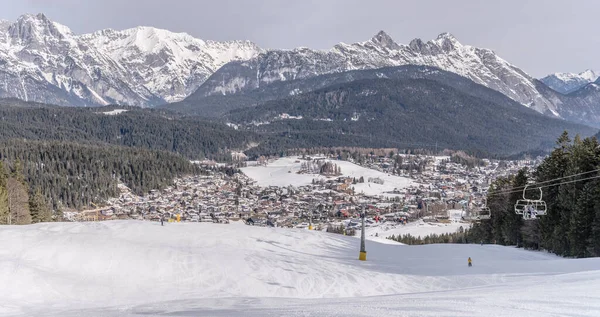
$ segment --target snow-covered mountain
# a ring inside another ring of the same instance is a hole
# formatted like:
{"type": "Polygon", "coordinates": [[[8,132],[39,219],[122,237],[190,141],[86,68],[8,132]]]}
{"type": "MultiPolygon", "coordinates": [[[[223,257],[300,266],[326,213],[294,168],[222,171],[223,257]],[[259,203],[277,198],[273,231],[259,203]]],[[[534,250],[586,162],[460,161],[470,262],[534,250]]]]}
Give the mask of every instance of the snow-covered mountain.
{"type": "Polygon", "coordinates": [[[368,41],[351,44],[340,43],[331,49],[324,51],[301,48],[290,50],[271,50],[246,61],[232,62],[223,66],[200,87],[196,93],[189,97],[191,99],[218,94],[228,94],[247,91],[275,82],[306,78],[331,73],[360,69],[368,69],[411,64],[432,66],[456,73],[502,93],[530,108],[542,113],[560,116],[554,103],[536,89],[538,81],[520,69],[501,58],[491,50],[461,44],[455,37],[448,33],[442,33],[436,39],[426,42],[416,39],[405,45],[396,43],[389,35],[382,31],[368,41]]]}
{"type": "MultiPolygon", "coordinates": [[[[329,50],[314,50],[306,48],[287,50],[263,50],[253,43],[246,41],[217,42],[200,40],[184,33],[176,33],[149,27],[138,27],[121,31],[109,29],[81,35],[74,34],[68,27],[52,21],[42,14],[20,16],[16,22],[0,21],[0,97],[13,97],[25,100],[72,106],[91,106],[115,103],[146,107],[183,100],[192,101],[211,96],[245,92],[277,82],[309,78],[325,74],[402,65],[423,65],[437,67],[463,76],[502,93],[524,105],[542,113],[565,118],[579,118],[581,102],[572,98],[566,100],[542,83],[496,55],[493,51],[461,44],[450,34],[444,33],[428,43],[416,38],[407,45],[397,43],[382,30],[368,41],[351,44],[341,43],[329,50]]],[[[586,113],[595,115],[587,118],[595,123],[600,115],[595,109],[595,95],[585,100],[586,113]]],[[[575,76],[554,76],[561,79],[586,80],[589,84],[597,74],[589,71],[575,76]]]]}
{"type": "Polygon", "coordinates": [[[558,96],[560,101],[557,104],[559,108],[559,111],[565,119],[580,122],[591,126],[600,127],[600,78],[595,81],[587,84],[582,87],[567,94],[558,96]]]}
{"type": "Polygon", "coordinates": [[[552,74],[540,79],[541,81],[554,90],[563,94],[567,94],[577,90],[595,81],[600,77],[600,73],[599,73],[589,69],[585,71],[578,74],[572,73],[558,73],[552,74]]]}
{"type": "Polygon", "coordinates": [[[65,105],[86,106],[116,103],[143,106],[149,106],[183,99],[196,89],[202,82],[221,66],[231,61],[251,58],[263,51],[256,44],[246,41],[217,42],[200,40],[184,33],[176,33],[149,27],[139,27],[122,31],[104,30],[90,34],[74,35],[68,27],[52,21],[42,14],[20,16],[16,22],[0,21],[0,97],[14,97],[26,100],[65,105]]]}

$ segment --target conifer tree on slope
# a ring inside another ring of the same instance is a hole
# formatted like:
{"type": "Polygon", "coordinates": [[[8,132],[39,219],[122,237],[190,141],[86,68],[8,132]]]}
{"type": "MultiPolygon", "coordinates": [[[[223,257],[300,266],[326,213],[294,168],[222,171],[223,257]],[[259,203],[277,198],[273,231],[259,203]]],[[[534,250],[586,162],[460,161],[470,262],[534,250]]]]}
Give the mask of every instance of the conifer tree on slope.
{"type": "MultiPolygon", "coordinates": [[[[514,205],[518,199],[522,198],[522,193],[518,191],[510,193],[508,205],[506,206],[507,212],[506,216],[502,225],[502,234],[504,239],[507,244],[521,246],[522,238],[520,227],[523,225],[523,220],[522,216],[515,213],[514,210],[514,205]]],[[[523,188],[527,183],[526,169],[521,169],[512,180],[512,188],[523,188]]]]}
{"type": "Polygon", "coordinates": [[[8,204],[10,215],[10,224],[15,224],[22,225],[31,223],[31,217],[29,209],[29,198],[28,189],[25,183],[23,173],[21,162],[17,160],[14,165],[13,170],[7,181],[8,204]]]}
{"type": "Polygon", "coordinates": [[[8,193],[6,188],[7,176],[2,162],[0,160],[0,224],[9,224],[9,216],[8,197],[8,193]]]}
{"type": "Polygon", "coordinates": [[[594,219],[591,225],[590,235],[587,242],[587,251],[590,256],[596,257],[600,257],[600,200],[596,200],[595,211],[594,219]]]}
{"type": "MultiPolygon", "coordinates": [[[[489,235],[491,241],[488,242],[504,245],[505,243],[502,231],[502,225],[512,208],[508,209],[509,201],[509,194],[505,191],[509,191],[513,188],[509,177],[501,177],[492,182],[488,194],[488,200],[487,202],[491,212],[491,220],[489,221],[491,228],[489,235]]],[[[479,237],[480,242],[483,237],[479,237]]],[[[474,231],[477,232],[478,229],[474,231]]]]}
{"type": "Polygon", "coordinates": [[[31,217],[32,223],[45,222],[52,222],[52,212],[49,206],[39,188],[37,188],[32,196],[30,194],[29,201],[29,206],[31,217]]]}
{"type": "Polygon", "coordinates": [[[570,249],[571,256],[580,258],[583,257],[590,256],[587,246],[592,233],[592,224],[594,221],[596,204],[598,197],[598,182],[589,182],[585,186],[580,194],[576,204],[576,208],[573,210],[570,225],[569,237],[571,250],[570,249]]]}
{"type": "Polygon", "coordinates": [[[0,225],[9,223],[10,219],[8,203],[8,193],[5,187],[0,186],[0,225]]]}
{"type": "MultiPolygon", "coordinates": [[[[565,231],[560,237],[560,229],[555,225],[562,221],[562,207],[559,203],[560,187],[558,186],[544,187],[544,199],[547,204],[547,214],[538,220],[541,237],[540,244],[540,248],[553,251],[557,249],[562,249],[563,241],[566,235],[565,231]]],[[[569,158],[572,145],[568,133],[565,131],[557,140],[557,147],[551,153],[538,167],[535,172],[536,182],[543,182],[564,177],[568,174],[565,167],[569,164],[569,158]]]]}
{"type": "MultiPolygon", "coordinates": [[[[569,238],[570,256],[583,257],[590,256],[587,249],[592,230],[592,226],[595,216],[595,207],[599,204],[598,184],[597,180],[587,180],[574,183],[572,187],[577,197],[574,207],[570,214],[569,229],[569,238]]],[[[587,138],[582,141],[577,138],[574,142],[570,163],[570,170],[574,173],[588,172],[597,169],[600,164],[600,146],[595,138],[587,138]]],[[[583,179],[594,174],[586,174],[583,179]]]]}

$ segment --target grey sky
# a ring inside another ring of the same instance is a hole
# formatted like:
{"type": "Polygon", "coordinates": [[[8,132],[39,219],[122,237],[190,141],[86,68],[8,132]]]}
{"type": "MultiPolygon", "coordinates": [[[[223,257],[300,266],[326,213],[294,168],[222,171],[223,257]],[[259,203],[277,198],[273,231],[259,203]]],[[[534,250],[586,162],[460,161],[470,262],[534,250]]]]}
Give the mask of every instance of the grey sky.
{"type": "Polygon", "coordinates": [[[406,44],[415,37],[430,40],[445,31],[455,35],[461,43],[492,49],[505,59],[537,77],[554,72],[579,72],[588,68],[600,70],[600,60],[597,53],[600,49],[600,38],[596,27],[600,9],[600,1],[592,0],[537,0],[405,0],[166,0],[0,0],[0,19],[14,20],[23,13],[44,13],[52,20],[68,26],[76,33],[86,33],[105,28],[123,29],[140,25],[152,26],[190,34],[203,39],[223,40],[249,39],[266,48],[289,48],[303,46],[322,49],[329,48],[339,42],[348,43],[367,40],[380,30],[384,30],[398,42],[406,44]]]}

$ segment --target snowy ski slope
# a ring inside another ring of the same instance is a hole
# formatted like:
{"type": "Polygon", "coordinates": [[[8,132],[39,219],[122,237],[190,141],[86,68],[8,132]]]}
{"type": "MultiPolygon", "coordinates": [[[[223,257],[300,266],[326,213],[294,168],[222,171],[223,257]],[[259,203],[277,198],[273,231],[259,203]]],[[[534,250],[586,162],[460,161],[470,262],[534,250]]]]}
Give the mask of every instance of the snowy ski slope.
{"type": "Polygon", "coordinates": [[[341,316],[600,316],[600,259],[564,259],[548,254],[492,245],[442,245],[404,246],[367,241],[368,262],[357,261],[359,242],[357,238],[299,229],[252,227],[237,223],[222,225],[202,223],[169,223],[162,227],[158,223],[134,221],[110,221],[91,223],[58,223],[0,227],[0,316],[341,316]],[[466,266],[469,255],[475,265],[471,269],[466,266]]]}

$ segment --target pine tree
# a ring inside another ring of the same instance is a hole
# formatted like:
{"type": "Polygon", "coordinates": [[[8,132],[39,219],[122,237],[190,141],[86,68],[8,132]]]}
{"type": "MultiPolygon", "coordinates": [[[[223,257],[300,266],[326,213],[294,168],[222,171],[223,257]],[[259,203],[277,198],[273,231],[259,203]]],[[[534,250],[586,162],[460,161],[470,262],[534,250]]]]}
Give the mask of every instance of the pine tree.
{"type": "MultiPolygon", "coordinates": [[[[561,242],[566,233],[561,233],[562,230],[555,225],[561,223],[562,208],[559,202],[560,186],[544,187],[544,199],[547,204],[547,214],[539,219],[539,227],[541,238],[540,247],[553,252],[564,243],[561,242]]],[[[567,176],[565,167],[569,162],[569,158],[571,146],[571,141],[566,131],[557,139],[557,147],[551,153],[537,168],[535,172],[536,182],[542,182],[567,176]]]]}
{"type": "Polygon", "coordinates": [[[568,237],[570,241],[570,255],[579,258],[589,256],[588,250],[587,246],[592,233],[592,226],[595,216],[595,199],[597,196],[597,188],[598,184],[595,182],[589,182],[582,190],[577,201],[575,210],[573,210],[570,225],[570,229],[568,237]]]}
{"type": "Polygon", "coordinates": [[[29,206],[31,217],[32,223],[44,222],[48,222],[52,221],[52,212],[44,197],[39,188],[38,188],[33,195],[29,196],[29,206]]]}
{"type": "Polygon", "coordinates": [[[541,234],[540,229],[540,221],[536,219],[537,220],[524,221],[521,230],[522,240],[523,238],[522,244],[524,248],[536,250],[540,249],[541,234]]]}
{"type": "Polygon", "coordinates": [[[506,217],[510,216],[512,212],[512,205],[509,210],[509,195],[507,192],[511,190],[511,183],[509,178],[497,178],[491,185],[488,194],[488,200],[487,202],[491,212],[491,229],[489,233],[490,238],[490,242],[505,245],[505,240],[501,230],[506,217]]]}
{"type": "MultiPolygon", "coordinates": [[[[573,254],[573,250],[574,244],[582,244],[579,241],[572,239],[576,235],[571,235],[572,227],[577,222],[574,218],[586,217],[579,210],[581,206],[578,206],[581,194],[586,184],[584,181],[577,182],[560,185],[557,200],[560,211],[560,216],[554,224],[554,234],[552,247],[552,251],[565,256],[573,254]]],[[[598,160],[600,154],[596,152],[598,147],[597,141],[590,139],[582,140],[578,134],[569,149],[567,163],[563,168],[568,176],[592,170],[600,163],[598,160]]],[[[578,253],[584,252],[584,246],[577,245],[578,253]]],[[[583,226],[577,225],[582,230],[583,226]]],[[[594,218],[589,218],[591,222],[594,218]]]]}
{"type": "MultiPolygon", "coordinates": [[[[504,240],[508,245],[514,245],[521,246],[522,239],[521,228],[523,224],[523,220],[522,216],[515,213],[513,207],[517,200],[522,197],[522,193],[518,192],[513,192],[510,196],[509,202],[506,208],[508,212],[504,220],[502,227],[502,232],[504,240]]],[[[526,169],[521,169],[517,174],[512,181],[512,188],[523,188],[527,183],[526,169]]]]}
{"type": "Polygon", "coordinates": [[[13,169],[13,170],[10,176],[18,181],[23,184],[25,184],[25,181],[23,171],[23,165],[20,159],[17,159],[14,164],[13,169]]]}
{"type": "Polygon", "coordinates": [[[2,161],[0,161],[0,224],[8,224],[10,215],[9,213],[8,200],[8,193],[6,188],[7,178],[6,172],[3,165],[2,161]]]}
{"type": "Polygon", "coordinates": [[[0,224],[8,224],[10,220],[9,208],[8,203],[8,193],[5,187],[0,186],[0,224]]]}
{"type": "Polygon", "coordinates": [[[596,197],[596,202],[594,219],[591,225],[591,230],[589,238],[587,242],[587,251],[590,256],[596,257],[600,257],[600,201],[600,197],[596,197]]]}
{"type": "Polygon", "coordinates": [[[6,184],[8,177],[2,161],[0,161],[0,187],[5,188],[6,188],[6,184]]]}

